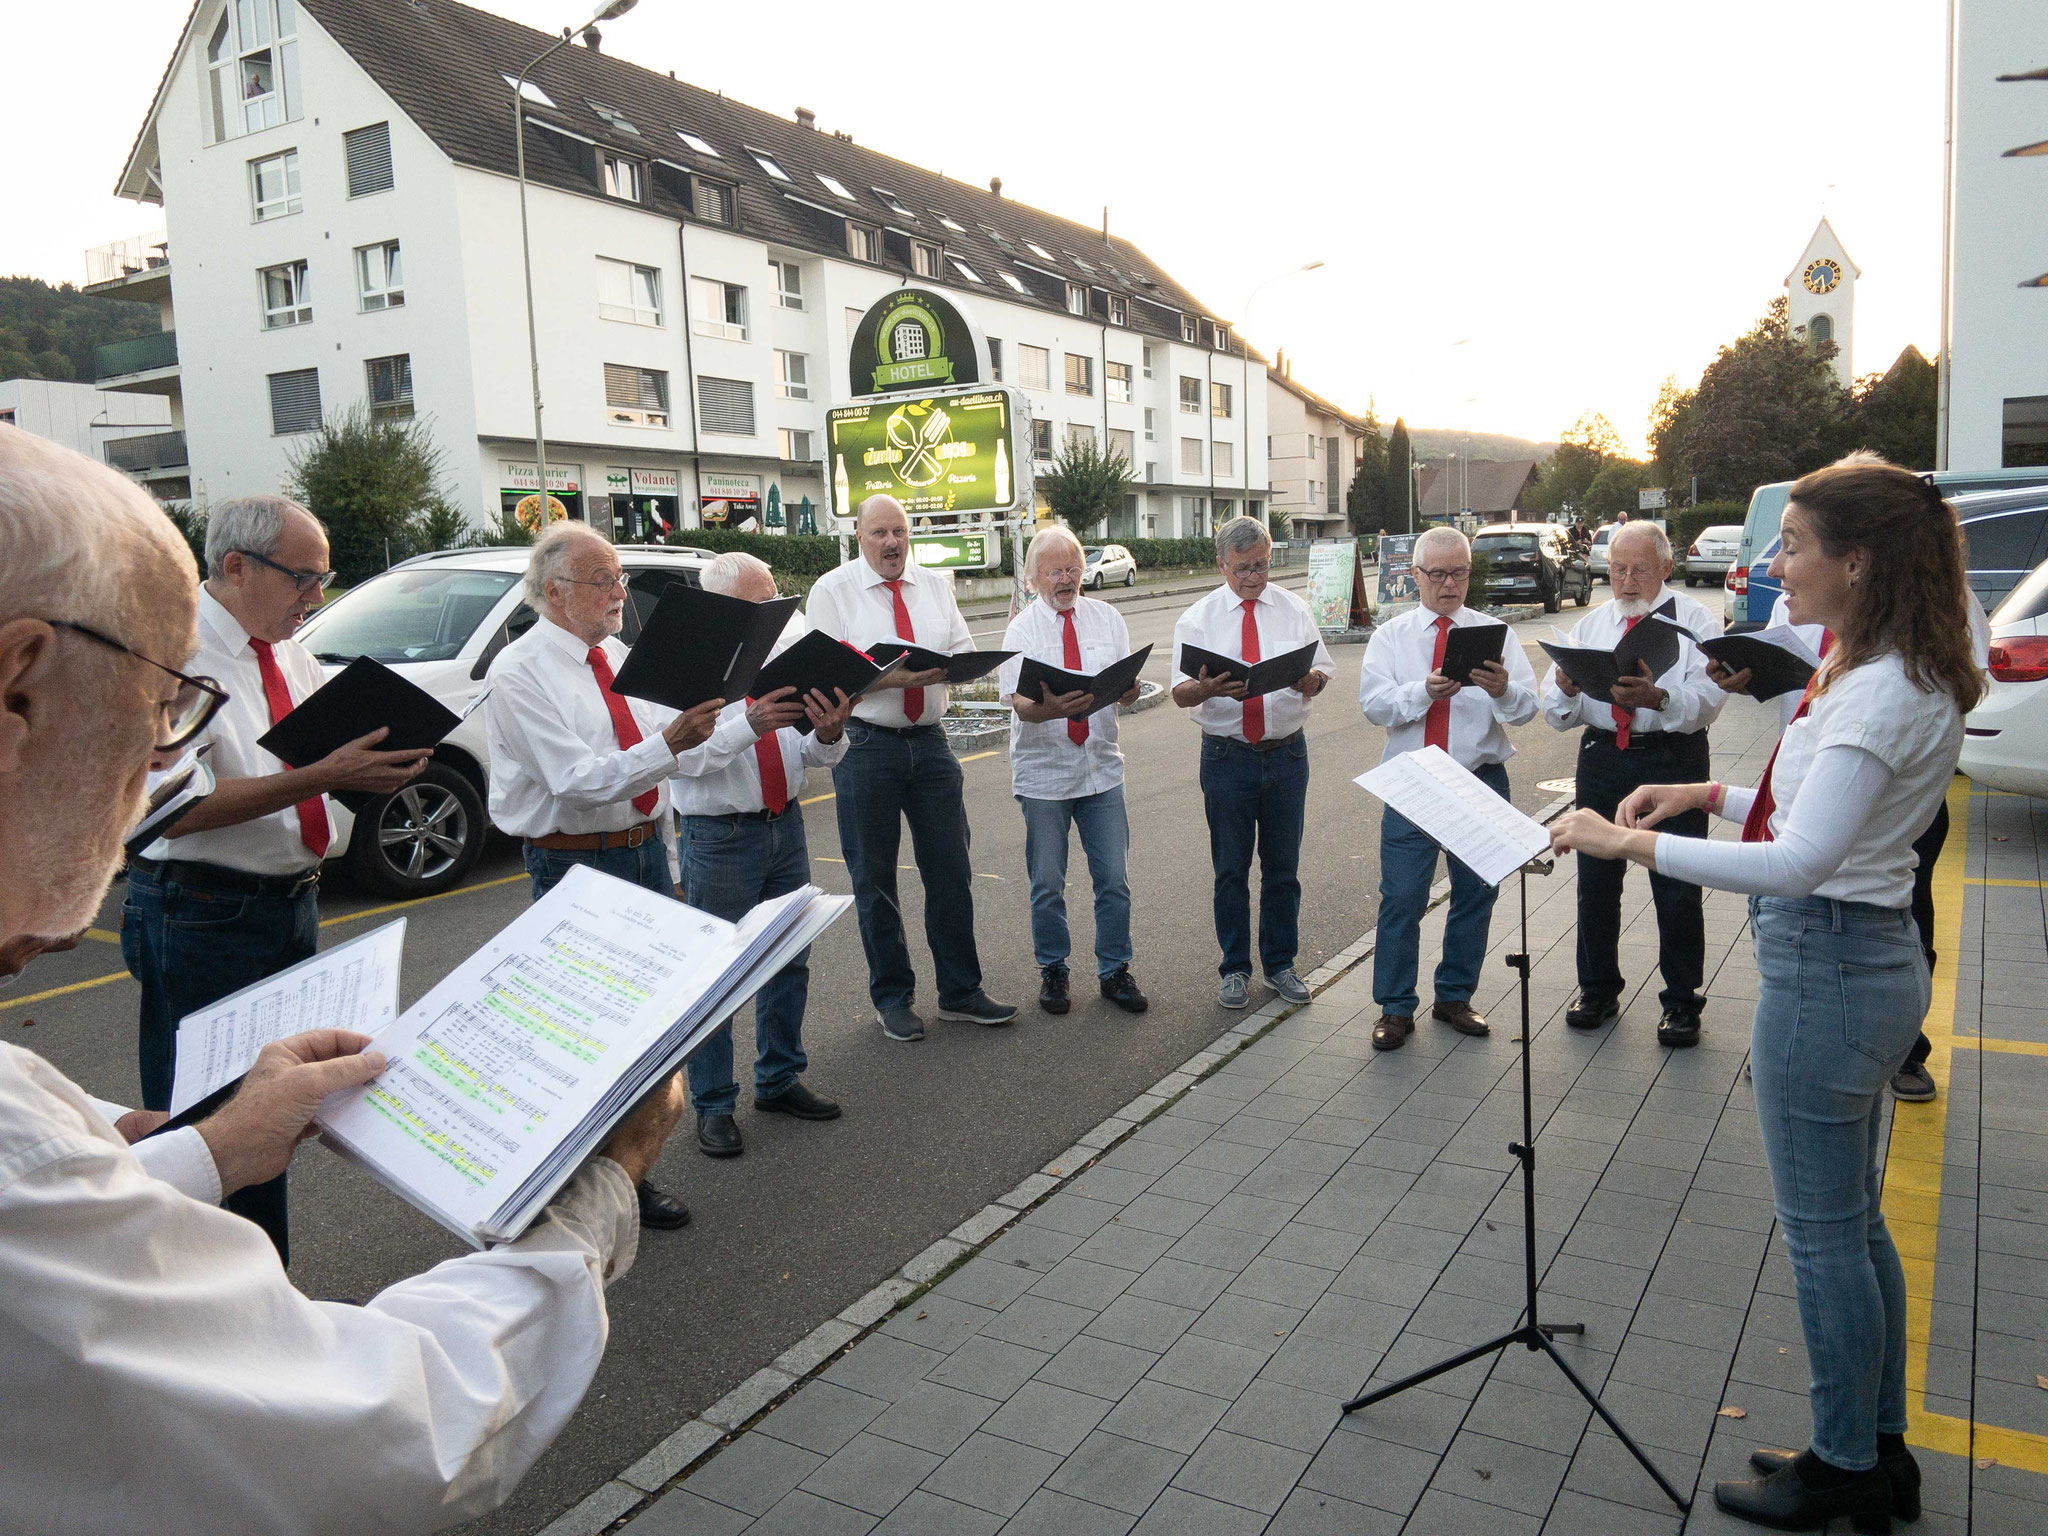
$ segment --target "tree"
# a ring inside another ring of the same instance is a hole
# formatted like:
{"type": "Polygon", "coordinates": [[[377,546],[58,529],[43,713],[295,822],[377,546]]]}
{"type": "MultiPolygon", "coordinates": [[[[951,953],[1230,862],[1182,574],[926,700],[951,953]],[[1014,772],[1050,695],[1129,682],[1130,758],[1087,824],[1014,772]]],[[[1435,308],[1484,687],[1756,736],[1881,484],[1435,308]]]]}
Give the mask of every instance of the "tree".
{"type": "Polygon", "coordinates": [[[1594,526],[1615,521],[1618,513],[1625,511],[1634,516],[1639,506],[1638,491],[1653,484],[1651,465],[1623,457],[1608,459],[1596,474],[1575,508],[1594,526]]]}
{"type": "Polygon", "coordinates": [[[1850,446],[1868,448],[1909,469],[1928,469],[1933,466],[1936,441],[1938,400],[1937,369],[1918,349],[1909,345],[1886,373],[1868,375],[1856,382],[1852,392],[1850,446]]]}
{"type": "Polygon", "coordinates": [[[1538,518],[1568,512],[1586,513],[1585,496],[1608,460],[1624,457],[1623,445],[1611,423],[1599,412],[1586,412],[1560,435],[1559,446],[1546,461],[1526,495],[1523,506],[1538,518]]]}
{"type": "Polygon", "coordinates": [[[34,277],[0,277],[0,378],[24,378],[69,381],[95,378],[94,351],[99,346],[161,331],[160,313],[154,305],[85,295],[69,285],[53,286],[34,277]]]}
{"type": "Polygon", "coordinates": [[[1123,509],[1133,478],[1130,464],[1119,451],[1100,449],[1092,438],[1071,439],[1051,470],[1037,476],[1037,485],[1055,514],[1072,529],[1087,530],[1123,509]]]}
{"type": "Polygon", "coordinates": [[[1353,534],[1375,534],[1388,518],[1388,445],[1381,436],[1373,409],[1369,403],[1359,447],[1358,465],[1345,496],[1346,523],[1353,534]]]}
{"type": "MultiPolygon", "coordinates": [[[[1387,441],[1382,512],[1383,526],[1389,531],[1407,531],[1413,492],[1413,458],[1409,434],[1403,418],[1397,418],[1387,441]]],[[[1367,531],[1377,532],[1379,524],[1367,531]]]]}
{"type": "Polygon", "coordinates": [[[445,459],[423,420],[372,416],[362,403],[354,403],[337,413],[314,438],[291,451],[287,492],[328,525],[331,564],[344,583],[354,584],[415,552],[428,532],[421,527],[424,517],[436,531],[446,527],[444,515],[434,509],[447,505],[440,485],[445,459]]]}

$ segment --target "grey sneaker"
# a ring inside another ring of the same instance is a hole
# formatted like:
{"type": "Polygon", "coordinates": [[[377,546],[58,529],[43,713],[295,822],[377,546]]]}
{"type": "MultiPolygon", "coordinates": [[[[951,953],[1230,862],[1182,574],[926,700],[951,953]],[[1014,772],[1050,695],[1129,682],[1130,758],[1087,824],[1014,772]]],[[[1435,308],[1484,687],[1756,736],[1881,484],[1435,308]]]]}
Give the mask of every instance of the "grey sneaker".
{"type": "Polygon", "coordinates": [[[1248,972],[1232,972],[1223,976],[1218,993],[1218,1004],[1226,1009],[1243,1010],[1248,1006],[1249,989],[1251,978],[1248,972]]]}
{"type": "Polygon", "coordinates": [[[1891,1087],[1896,1099],[1908,1102],[1929,1102],[1936,1098],[1938,1089],[1923,1063],[1908,1063],[1891,1079],[1891,1087]]]}
{"type": "Polygon", "coordinates": [[[922,1018],[908,1007],[904,1006],[877,1011],[877,1019],[889,1039],[906,1043],[920,1041],[926,1036],[922,1018]]]}
{"type": "Polygon", "coordinates": [[[944,1020],[974,1023],[992,1027],[1007,1025],[1015,1019],[1018,1010],[1015,1005],[997,1002],[989,998],[984,991],[977,989],[968,998],[956,1005],[940,1005],[937,1016],[944,1020]]]}
{"type": "Polygon", "coordinates": [[[1301,1004],[1309,1002],[1312,997],[1311,990],[1291,966],[1268,975],[1267,982],[1274,992],[1290,1003],[1301,1004]]]}

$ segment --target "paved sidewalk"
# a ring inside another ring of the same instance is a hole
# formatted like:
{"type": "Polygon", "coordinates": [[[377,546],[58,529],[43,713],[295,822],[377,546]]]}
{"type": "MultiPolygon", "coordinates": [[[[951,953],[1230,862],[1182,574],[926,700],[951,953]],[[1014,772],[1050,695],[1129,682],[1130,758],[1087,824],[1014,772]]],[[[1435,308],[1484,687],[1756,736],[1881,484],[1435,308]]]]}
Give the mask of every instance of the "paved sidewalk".
{"type": "MultiPolygon", "coordinates": [[[[1743,1064],[1755,979],[1741,898],[1709,893],[1709,1001],[1700,1048],[1672,1053],[1655,1045],[1655,918],[1639,871],[1629,879],[1622,969],[1633,978],[1623,1019],[1590,1036],[1569,1029],[1575,883],[1569,866],[1530,883],[1539,1251],[1547,1321],[1582,1321],[1558,1346],[1697,1508],[1686,1524],[1549,1362],[1516,1348],[1345,1418],[1338,1405],[1366,1382],[1391,1380],[1514,1326],[1522,1311],[1521,1179],[1506,1144],[1521,1131],[1514,976],[1499,957],[1517,945],[1515,887],[1498,906],[1478,1005],[1494,1021],[1490,1040],[1469,1040],[1426,1020],[1404,1050],[1376,1055],[1370,1048],[1370,961],[1333,976],[1312,1005],[1219,1043],[1220,1065],[1091,1162],[1051,1166],[1049,1194],[863,1338],[851,1324],[721,1422],[736,1429],[780,1392],[789,1394],[730,1437],[716,1423],[679,1437],[658,1477],[628,1475],[607,1519],[629,1515],[632,1533],[1411,1533],[1555,1534],[1754,1530],[1717,1514],[1708,1491],[1756,1446],[1805,1444],[1807,1366],[1743,1064]]],[[[1914,1430],[1928,1510],[1914,1531],[2048,1532],[2048,804],[1972,792],[1963,780],[1950,800],[1955,830],[1937,882],[1942,957],[1929,1027],[1942,1099],[1897,1114],[1885,1199],[1913,1291],[1914,1430]]],[[[1753,782],[1775,733],[1775,712],[1738,703],[1716,729],[1717,773],[1753,782]]],[[[1425,923],[1424,966],[1437,945],[1441,909],[1425,923]]]]}

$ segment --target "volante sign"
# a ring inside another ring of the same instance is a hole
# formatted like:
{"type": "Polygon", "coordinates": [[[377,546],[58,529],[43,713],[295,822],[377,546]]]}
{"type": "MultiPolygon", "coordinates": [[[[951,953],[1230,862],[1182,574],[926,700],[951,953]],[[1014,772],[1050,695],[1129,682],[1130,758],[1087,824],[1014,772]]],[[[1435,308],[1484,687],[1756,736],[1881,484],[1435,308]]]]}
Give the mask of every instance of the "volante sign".
{"type": "Polygon", "coordinates": [[[855,331],[850,348],[850,390],[855,397],[926,388],[937,385],[976,386],[990,378],[987,345],[974,323],[943,294],[907,287],[890,294],[867,310],[855,331]]]}
{"type": "Polygon", "coordinates": [[[949,516],[978,520],[1011,509],[1019,500],[1014,402],[1008,389],[1000,388],[955,394],[907,396],[836,408],[828,412],[828,437],[833,464],[833,510],[838,517],[851,520],[859,503],[878,492],[895,497],[911,518],[949,516]]]}

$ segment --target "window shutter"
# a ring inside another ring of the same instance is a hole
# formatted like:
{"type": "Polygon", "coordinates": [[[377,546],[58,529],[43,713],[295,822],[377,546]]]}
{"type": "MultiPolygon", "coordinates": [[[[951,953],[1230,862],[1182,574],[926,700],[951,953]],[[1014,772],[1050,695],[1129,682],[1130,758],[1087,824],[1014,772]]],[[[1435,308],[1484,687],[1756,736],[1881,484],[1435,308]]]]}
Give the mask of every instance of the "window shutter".
{"type": "Polygon", "coordinates": [[[698,380],[702,431],[723,435],[753,436],[756,430],[752,383],[747,381],[700,376],[698,380]]]}
{"type": "Polygon", "coordinates": [[[322,425],[318,369],[304,369],[268,375],[274,434],[318,431],[322,425]]]}
{"type": "Polygon", "coordinates": [[[391,189],[394,185],[388,121],[345,133],[344,138],[347,168],[348,196],[354,198],[391,189]]]}

